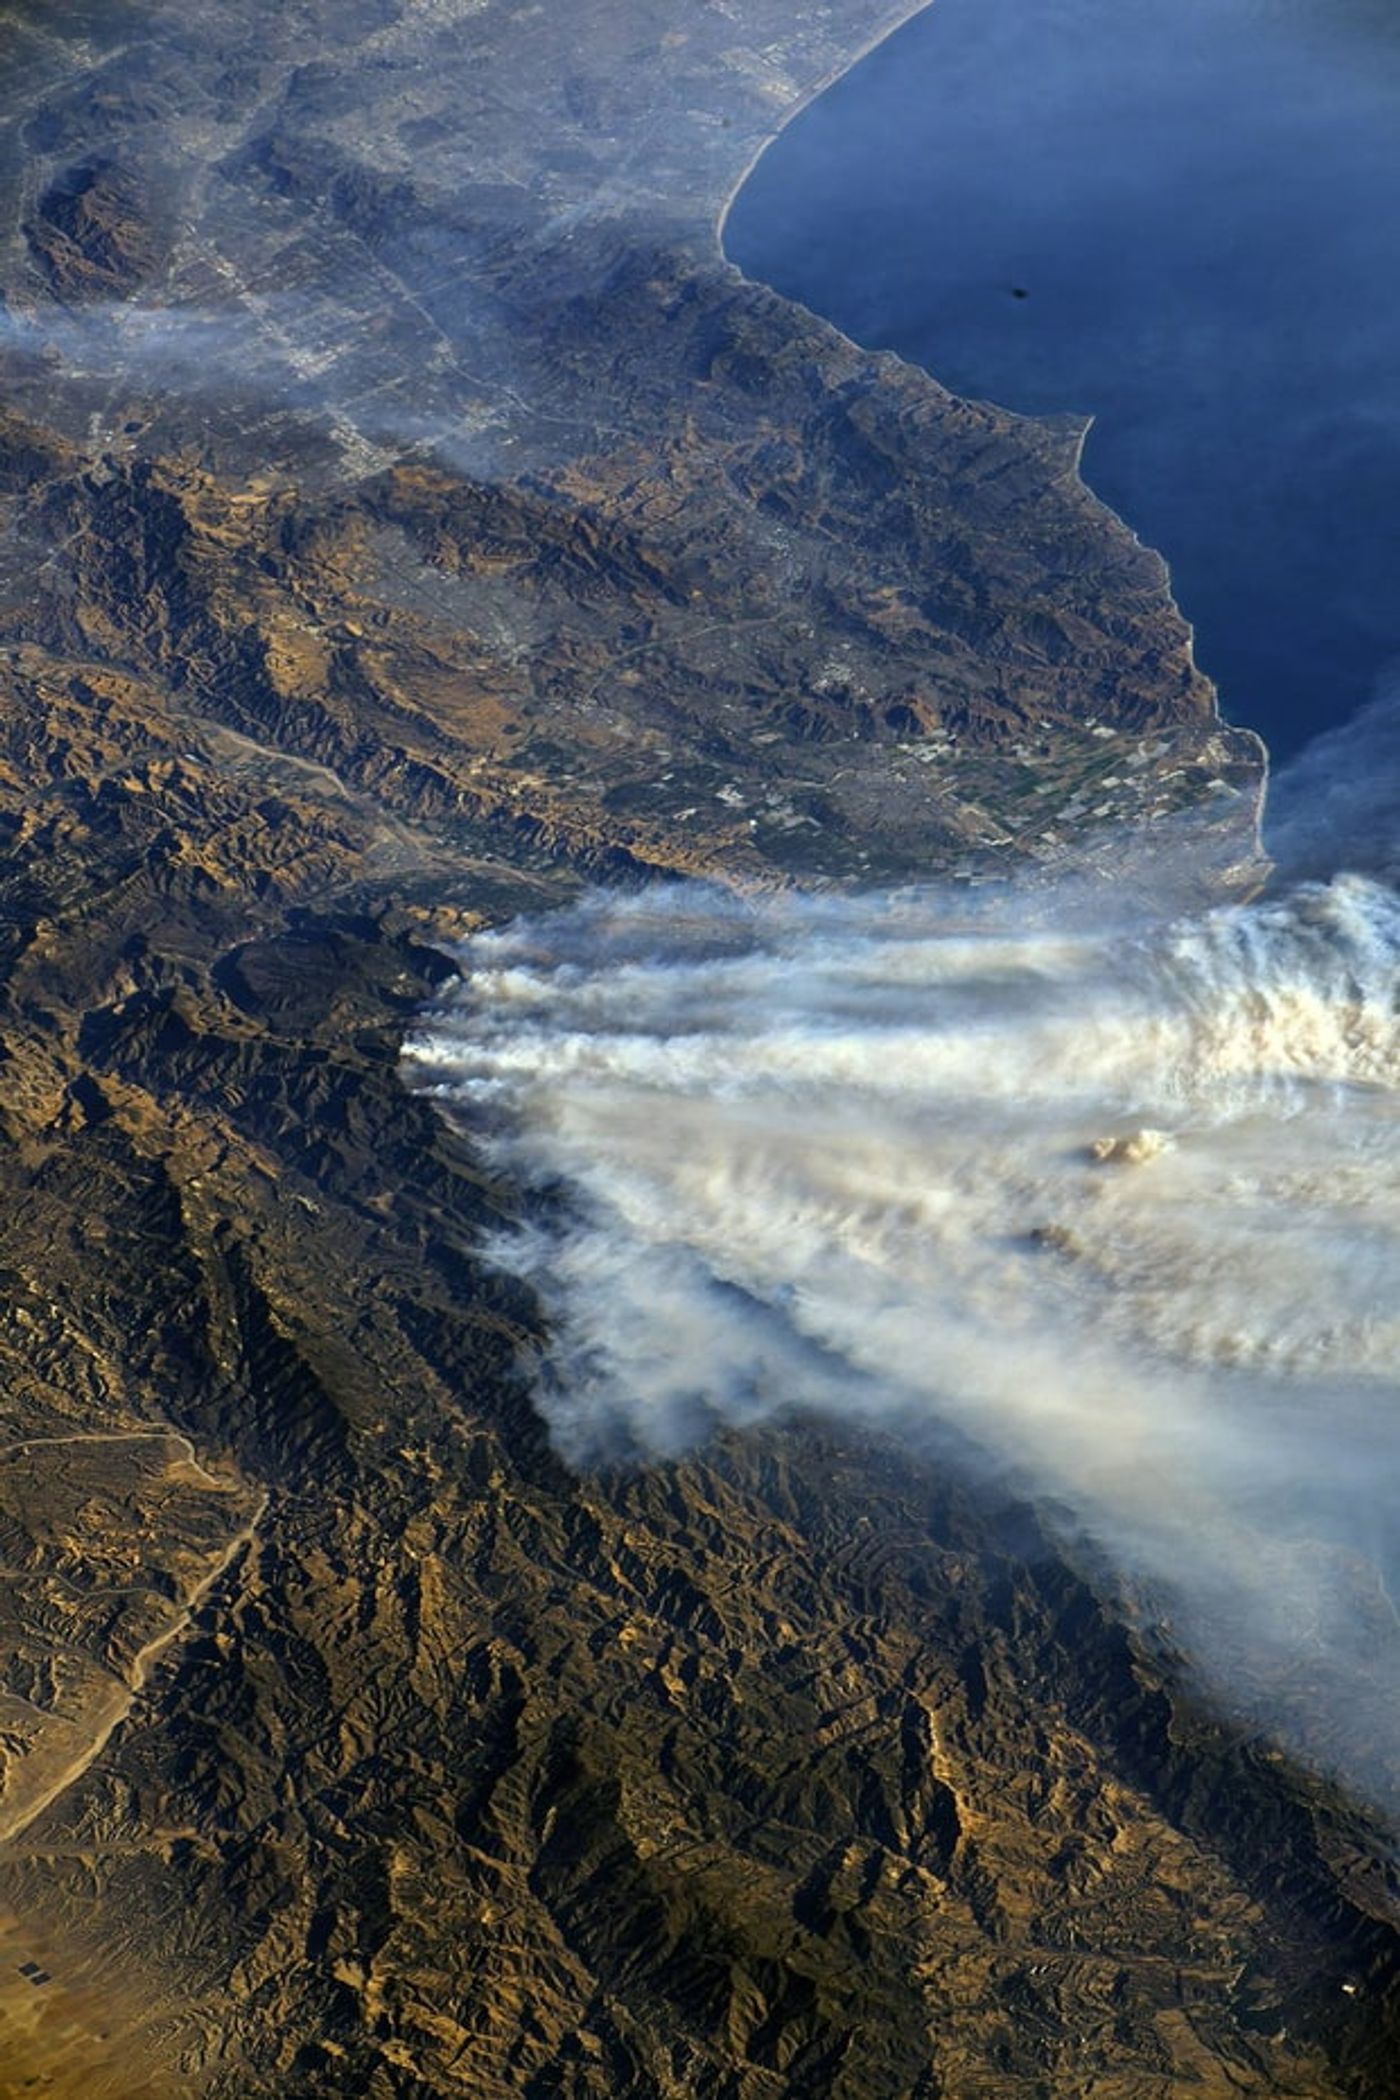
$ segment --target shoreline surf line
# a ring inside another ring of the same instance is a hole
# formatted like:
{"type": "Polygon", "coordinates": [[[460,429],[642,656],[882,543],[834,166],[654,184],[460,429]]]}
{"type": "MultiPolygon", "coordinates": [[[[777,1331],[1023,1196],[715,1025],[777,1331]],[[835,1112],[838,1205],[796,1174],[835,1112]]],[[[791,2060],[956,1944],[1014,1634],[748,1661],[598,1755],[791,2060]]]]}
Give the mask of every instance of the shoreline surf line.
{"type": "MultiPolygon", "coordinates": [[[[1044,428],[1059,423],[1062,419],[1021,413],[987,397],[956,394],[929,368],[895,350],[874,351],[846,332],[831,318],[748,273],[728,251],[725,237],[735,203],[767,154],[806,111],[914,21],[937,6],[940,0],[918,0],[786,107],[774,129],[761,141],[722,201],[713,229],[716,257],[745,283],[757,284],[831,328],[842,341],[864,356],[888,356],[929,378],[954,400],[980,402],[1015,420],[1044,428]]],[[[1196,657],[1196,625],[1177,597],[1171,564],[1161,550],[1142,539],[1135,526],[1100,494],[1083,472],[1084,449],[1096,416],[1065,414],[1083,423],[1068,474],[1100,509],[1161,564],[1167,596],[1186,630],[1186,660],[1210,688],[1214,723],[1255,743],[1260,761],[1260,776],[1251,816],[1251,831],[1260,868],[1259,890],[1265,889],[1275,873],[1264,838],[1273,757],[1265,735],[1251,724],[1233,722],[1223,711],[1219,685],[1196,657]]]]}

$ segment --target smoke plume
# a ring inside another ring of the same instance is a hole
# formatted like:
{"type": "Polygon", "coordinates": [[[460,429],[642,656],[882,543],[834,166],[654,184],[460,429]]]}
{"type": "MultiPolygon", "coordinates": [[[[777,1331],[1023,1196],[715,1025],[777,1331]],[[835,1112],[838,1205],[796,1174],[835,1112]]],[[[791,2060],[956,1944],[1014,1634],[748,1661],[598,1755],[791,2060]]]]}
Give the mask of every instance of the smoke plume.
{"type": "Polygon", "coordinates": [[[543,1295],[555,1337],[538,1391],[558,1445],[569,1458],[677,1453],[714,1427],[812,1408],[924,1443],[951,1425],[1017,1486],[1050,1497],[1174,1625],[1224,1697],[1393,1812],[1399,1805],[1393,1488],[1400,1468],[1399,898],[1387,885],[1350,875],[1184,923],[1115,924],[1020,894],[979,910],[945,889],[743,903],[698,886],[607,897],[472,941],[459,986],[410,1047],[411,1070],[537,1198],[530,1221],[492,1251],[543,1295]]]}
{"type": "Polygon", "coordinates": [[[1274,781],[1268,802],[1268,847],[1281,872],[1292,879],[1318,877],[1342,863],[1350,869],[1383,876],[1393,884],[1400,880],[1400,667],[1392,666],[1368,707],[1309,744],[1274,781]]]}

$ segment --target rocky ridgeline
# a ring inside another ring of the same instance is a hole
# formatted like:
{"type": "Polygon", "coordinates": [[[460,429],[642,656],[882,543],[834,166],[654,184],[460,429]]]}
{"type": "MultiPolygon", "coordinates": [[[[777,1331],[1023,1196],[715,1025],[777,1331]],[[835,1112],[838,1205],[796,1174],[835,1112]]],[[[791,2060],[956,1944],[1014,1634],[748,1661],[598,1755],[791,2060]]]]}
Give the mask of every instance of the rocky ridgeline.
{"type": "Polygon", "coordinates": [[[1160,568],[1077,482],[1077,432],[1019,423],[855,346],[722,266],[710,230],[725,188],[783,111],[881,24],[873,7],[591,5],[583,10],[220,7],[0,29],[5,403],[0,429],[0,1092],[6,1445],[25,1445],[24,1525],[2,1531],[11,1621],[0,1900],[0,2094],[162,2095],[910,2095],[1386,2094],[1392,1942],[1369,1835],[1345,1805],[1191,1707],[1027,1511],[986,1504],[961,1477],[796,1424],[639,1474],[574,1479],[551,1456],[525,1390],[537,1310],[475,1252],[518,1200],[397,1078],[398,1043],[464,931],[604,879],[684,872],[749,883],[1097,867],[1182,895],[1234,895],[1257,878],[1258,745],[1218,722],[1160,568]],[[72,1778],[18,1828],[38,1739],[68,1756],[72,1778]],[[99,1432],[176,1469],[75,1471],[99,1432]]]}

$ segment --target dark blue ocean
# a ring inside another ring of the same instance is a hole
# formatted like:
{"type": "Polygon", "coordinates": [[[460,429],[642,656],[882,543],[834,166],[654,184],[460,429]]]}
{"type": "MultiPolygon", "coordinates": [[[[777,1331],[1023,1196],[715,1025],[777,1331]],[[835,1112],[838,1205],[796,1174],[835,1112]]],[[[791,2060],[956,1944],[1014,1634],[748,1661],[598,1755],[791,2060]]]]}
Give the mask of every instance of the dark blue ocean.
{"type": "Polygon", "coordinates": [[[1197,655],[1231,720],[1258,728],[1280,758],[1357,713],[1400,654],[1400,4],[1383,0],[938,0],[799,116],[759,163],[731,211],[725,246],[738,265],[831,319],[864,345],[898,350],[957,391],[1031,413],[1070,410],[1093,414],[1084,477],[1171,564],[1178,601],[1196,629],[1197,655]]]}

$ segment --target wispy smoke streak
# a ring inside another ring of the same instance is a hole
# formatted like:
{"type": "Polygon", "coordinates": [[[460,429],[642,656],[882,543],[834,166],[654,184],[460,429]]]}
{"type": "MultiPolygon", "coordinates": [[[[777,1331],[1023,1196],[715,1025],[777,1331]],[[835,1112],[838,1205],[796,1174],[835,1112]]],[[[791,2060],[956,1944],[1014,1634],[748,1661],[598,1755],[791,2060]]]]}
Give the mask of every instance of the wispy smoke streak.
{"type": "Polygon", "coordinates": [[[1294,879],[1318,877],[1342,863],[1350,869],[1400,879],[1400,668],[1393,668],[1370,705],[1347,722],[1314,740],[1278,777],[1271,792],[1268,829],[1270,850],[1283,872],[1294,879]]]}
{"type": "Polygon", "coordinates": [[[812,1407],[918,1439],[951,1424],[1019,1484],[1054,1496],[1136,1584],[1146,1583],[1231,1697],[1393,1809],[1400,1804],[1395,1697],[1400,1678],[1389,1510],[1400,1461],[1399,898],[1385,885],[1344,878],[1184,924],[1105,927],[1039,919],[1025,896],[971,918],[965,897],[937,890],[744,906],[701,888],[606,899],[472,942],[461,987],[411,1047],[411,1067],[547,1205],[493,1255],[540,1289],[556,1337],[539,1393],[559,1445],[570,1457],[677,1452],[714,1426],[812,1407]]]}

